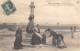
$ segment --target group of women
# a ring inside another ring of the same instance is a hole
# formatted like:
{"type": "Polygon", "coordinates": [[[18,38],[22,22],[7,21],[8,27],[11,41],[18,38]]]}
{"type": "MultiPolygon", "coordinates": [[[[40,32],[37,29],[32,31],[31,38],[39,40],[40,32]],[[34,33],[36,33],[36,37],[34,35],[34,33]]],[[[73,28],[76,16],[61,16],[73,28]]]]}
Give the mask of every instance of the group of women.
{"type": "MultiPolygon", "coordinates": [[[[37,25],[34,29],[34,32],[32,33],[32,37],[31,41],[32,39],[31,44],[33,45],[46,44],[46,35],[45,34],[41,35],[40,32],[40,30],[37,25]]],[[[14,44],[14,48],[17,49],[21,49],[23,47],[22,40],[22,31],[21,27],[18,27],[18,28],[15,35],[16,38],[14,44]]]]}
{"type": "MultiPolygon", "coordinates": [[[[40,31],[40,30],[38,26],[37,27],[36,26],[32,35],[32,42],[31,40],[32,43],[31,44],[33,45],[46,44],[46,34],[43,33],[41,36],[40,31]]],[[[52,41],[52,45],[58,47],[58,48],[62,48],[62,45],[61,47],[60,44],[62,41],[64,45],[63,47],[66,47],[66,45],[63,39],[65,38],[60,34],[58,34],[54,31],[49,28],[50,29],[45,30],[45,32],[48,31],[51,33],[50,36],[47,37],[53,36],[51,37],[53,37],[52,41]]],[[[21,44],[22,42],[22,29],[19,27],[16,32],[15,38],[16,37],[14,44],[14,48],[17,49],[19,49],[23,47],[23,44],[21,44]]]]}

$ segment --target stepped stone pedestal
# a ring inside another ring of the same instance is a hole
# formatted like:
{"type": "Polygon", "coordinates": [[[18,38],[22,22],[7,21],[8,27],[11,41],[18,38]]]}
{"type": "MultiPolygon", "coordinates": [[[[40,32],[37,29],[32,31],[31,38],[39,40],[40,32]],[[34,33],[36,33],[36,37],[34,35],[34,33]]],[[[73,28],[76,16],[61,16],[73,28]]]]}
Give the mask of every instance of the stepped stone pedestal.
{"type": "Polygon", "coordinates": [[[23,39],[23,43],[26,44],[31,44],[32,34],[27,34],[29,33],[25,34],[25,38],[23,39]]]}

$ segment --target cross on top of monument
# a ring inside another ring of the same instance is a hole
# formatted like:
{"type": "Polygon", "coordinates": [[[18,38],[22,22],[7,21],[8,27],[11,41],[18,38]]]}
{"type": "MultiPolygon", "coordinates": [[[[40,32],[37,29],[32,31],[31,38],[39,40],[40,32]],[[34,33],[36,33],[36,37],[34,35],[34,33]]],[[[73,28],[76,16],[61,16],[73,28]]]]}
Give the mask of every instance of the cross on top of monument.
{"type": "Polygon", "coordinates": [[[32,0],[30,7],[31,8],[35,8],[34,2],[32,0]]]}
{"type": "Polygon", "coordinates": [[[35,6],[33,0],[29,6],[31,10],[31,11],[30,15],[29,20],[32,20],[34,17],[34,10],[35,6]]]}
{"type": "Polygon", "coordinates": [[[33,0],[30,5],[29,5],[31,9],[31,14],[29,15],[34,15],[34,10],[35,6],[33,0]]]}

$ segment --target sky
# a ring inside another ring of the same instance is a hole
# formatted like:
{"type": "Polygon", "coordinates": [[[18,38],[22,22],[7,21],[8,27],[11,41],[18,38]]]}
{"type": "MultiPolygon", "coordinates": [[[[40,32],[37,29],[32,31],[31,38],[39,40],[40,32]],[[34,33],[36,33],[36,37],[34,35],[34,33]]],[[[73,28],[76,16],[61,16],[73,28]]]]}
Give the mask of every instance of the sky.
{"type": "Polygon", "coordinates": [[[75,1],[71,0],[11,0],[14,5],[15,5],[16,9],[17,10],[13,13],[9,15],[8,16],[3,14],[4,12],[4,11],[1,6],[1,4],[2,4],[6,1],[8,0],[0,0],[0,23],[28,23],[29,22],[28,18],[30,13],[30,9],[29,4],[30,6],[31,1],[34,1],[35,6],[34,13],[35,16],[34,21],[35,24],[43,24],[41,25],[50,24],[56,24],[58,22],[61,24],[80,24],[80,2],[79,4],[80,0],[73,0],[75,1]],[[60,4],[57,4],[58,3],[60,4]]]}

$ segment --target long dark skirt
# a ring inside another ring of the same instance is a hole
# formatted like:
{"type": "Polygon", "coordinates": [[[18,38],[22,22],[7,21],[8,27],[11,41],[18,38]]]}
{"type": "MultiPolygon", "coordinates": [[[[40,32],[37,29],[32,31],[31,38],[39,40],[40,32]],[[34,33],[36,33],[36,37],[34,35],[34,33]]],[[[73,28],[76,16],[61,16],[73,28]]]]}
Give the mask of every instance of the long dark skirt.
{"type": "Polygon", "coordinates": [[[40,37],[39,37],[35,34],[33,34],[32,37],[32,45],[37,45],[41,44],[41,40],[40,37]]]}
{"type": "Polygon", "coordinates": [[[54,37],[52,40],[52,45],[55,46],[57,45],[56,39],[54,37]]]}
{"type": "Polygon", "coordinates": [[[14,49],[19,49],[24,45],[20,44],[22,43],[22,37],[20,36],[21,37],[16,37],[14,44],[14,49]]]}
{"type": "Polygon", "coordinates": [[[46,35],[41,35],[43,36],[42,40],[42,44],[46,44],[46,35]]]}

